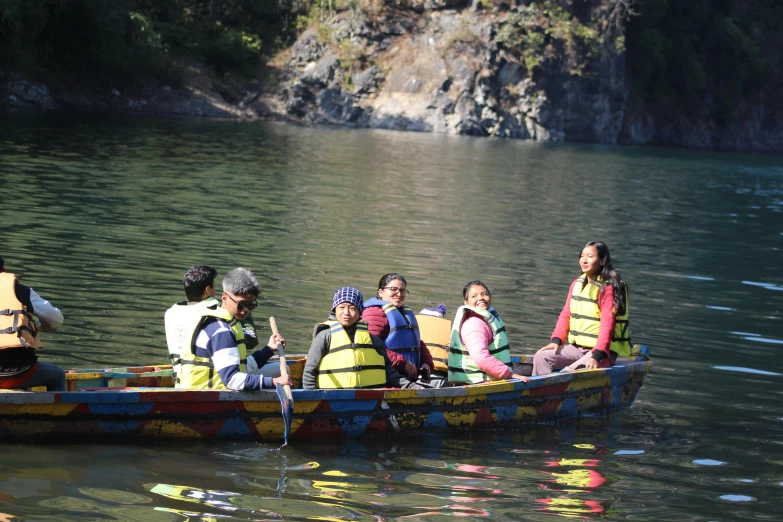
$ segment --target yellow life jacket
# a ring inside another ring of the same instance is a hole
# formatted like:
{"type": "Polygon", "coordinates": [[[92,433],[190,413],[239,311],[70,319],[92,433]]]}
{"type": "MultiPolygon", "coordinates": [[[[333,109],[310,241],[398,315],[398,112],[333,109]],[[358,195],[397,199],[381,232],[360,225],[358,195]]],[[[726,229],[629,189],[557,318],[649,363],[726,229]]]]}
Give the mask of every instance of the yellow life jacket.
{"type": "Polygon", "coordinates": [[[34,349],[38,349],[42,347],[34,317],[16,295],[15,288],[18,279],[13,273],[3,272],[0,275],[0,349],[21,347],[34,349]]]}
{"type": "Polygon", "coordinates": [[[493,341],[488,347],[489,353],[511,368],[510,351],[504,324],[493,307],[485,310],[463,305],[457,311],[452,327],[448,360],[448,381],[458,383],[477,383],[488,380],[501,380],[480,370],[473,360],[464,344],[462,343],[460,335],[460,328],[467,312],[471,311],[482,317],[489,325],[493,333],[493,341]]]}
{"type": "Polygon", "coordinates": [[[448,370],[448,353],[450,341],[452,324],[449,320],[444,318],[426,315],[416,315],[416,319],[418,323],[421,339],[426,345],[432,357],[435,368],[434,372],[440,372],[445,374],[448,370]]]}
{"type": "Polygon", "coordinates": [[[386,386],[385,358],[374,348],[368,329],[367,323],[357,321],[353,342],[339,321],[328,321],[320,324],[329,326],[331,335],[327,354],[321,359],[318,369],[318,388],[329,389],[358,388],[382,388],[386,386]]]}
{"type": "MultiPolygon", "coordinates": [[[[601,280],[585,283],[587,276],[582,274],[574,286],[574,292],[571,297],[570,304],[570,318],[568,338],[568,342],[587,348],[595,348],[600,329],[600,311],[598,300],[601,288],[601,280]]],[[[619,356],[629,356],[631,351],[631,343],[628,316],[629,307],[627,285],[622,284],[626,300],[625,314],[615,317],[615,326],[609,348],[619,356]]]]}
{"type": "Polygon", "coordinates": [[[199,320],[193,323],[192,332],[184,337],[191,339],[188,346],[180,352],[180,362],[178,376],[177,388],[205,389],[227,389],[220,378],[216,373],[211,358],[207,357],[200,357],[195,355],[195,341],[198,333],[209,318],[218,318],[227,322],[231,329],[238,349],[240,358],[239,371],[245,373],[246,363],[246,348],[242,326],[228,311],[221,307],[205,307],[200,310],[199,320]]]}

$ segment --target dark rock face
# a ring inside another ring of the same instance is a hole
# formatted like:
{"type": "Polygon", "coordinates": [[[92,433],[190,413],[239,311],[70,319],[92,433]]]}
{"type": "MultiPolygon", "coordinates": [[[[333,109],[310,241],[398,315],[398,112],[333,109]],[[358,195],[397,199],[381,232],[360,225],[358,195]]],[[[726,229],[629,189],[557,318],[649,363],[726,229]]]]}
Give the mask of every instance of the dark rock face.
{"type": "Polygon", "coordinates": [[[302,34],[292,48],[292,58],[290,64],[292,66],[301,66],[311,62],[315,62],[319,60],[323,51],[323,46],[316,31],[309,29],[302,34]]]}
{"type": "Polygon", "coordinates": [[[0,73],[0,108],[4,105],[10,108],[23,109],[46,110],[52,110],[58,107],[51,95],[48,87],[43,84],[28,81],[18,76],[11,76],[5,77],[0,73]]]}
{"type": "Polygon", "coordinates": [[[339,124],[344,123],[353,126],[358,126],[366,124],[366,115],[362,109],[354,105],[354,98],[348,93],[343,91],[338,87],[331,88],[322,90],[318,95],[317,100],[318,116],[315,121],[317,123],[339,124]]]}
{"type": "Polygon", "coordinates": [[[316,62],[309,62],[305,68],[304,72],[299,77],[300,81],[311,85],[316,88],[325,88],[333,85],[338,79],[342,77],[342,72],[339,60],[335,55],[330,53],[325,56],[316,62]]]}
{"type": "Polygon", "coordinates": [[[303,121],[392,129],[520,139],[593,141],[614,144],[622,127],[626,94],[623,58],[598,56],[589,63],[588,73],[579,78],[568,73],[563,63],[554,61],[532,73],[503,53],[493,39],[502,16],[480,11],[467,0],[415,0],[404,3],[408,10],[387,9],[370,19],[364,13],[345,13],[330,20],[332,40],[319,42],[317,33],[308,30],[294,46],[285,75],[291,85],[305,83],[315,96],[315,101],[310,100],[307,93],[283,85],[287,114],[303,121]],[[341,61],[338,57],[347,48],[364,57],[359,61],[341,61]],[[352,70],[343,70],[342,63],[348,63],[352,70]],[[357,108],[362,111],[363,117],[355,117],[357,108]],[[411,17],[410,9],[421,13],[411,17]]]}
{"type": "Polygon", "coordinates": [[[472,0],[409,0],[405,3],[409,8],[418,11],[448,9],[458,9],[468,7],[473,3],[472,0]]]}
{"type": "Polygon", "coordinates": [[[374,65],[366,69],[353,75],[354,90],[354,94],[361,95],[376,93],[384,78],[381,69],[374,65]]]}

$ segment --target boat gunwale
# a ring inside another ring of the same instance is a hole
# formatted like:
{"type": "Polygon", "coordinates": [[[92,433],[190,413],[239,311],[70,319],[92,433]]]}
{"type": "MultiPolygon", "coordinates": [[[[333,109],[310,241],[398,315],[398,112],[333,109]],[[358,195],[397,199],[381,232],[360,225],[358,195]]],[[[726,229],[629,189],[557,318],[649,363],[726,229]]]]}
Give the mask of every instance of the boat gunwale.
{"type": "MultiPolygon", "coordinates": [[[[653,361],[623,361],[610,368],[555,373],[542,376],[531,377],[528,383],[517,380],[508,380],[464,386],[458,386],[445,388],[413,389],[384,388],[374,389],[292,389],[294,401],[369,400],[379,399],[397,401],[465,397],[496,396],[505,393],[531,391],[548,386],[570,382],[576,383],[606,376],[612,378],[635,373],[648,374],[653,366],[653,361]]],[[[274,390],[243,391],[178,389],[170,388],[125,388],[107,387],[84,390],[53,392],[0,393],[0,416],[4,405],[35,405],[87,403],[205,402],[277,402],[279,398],[274,390]]]]}

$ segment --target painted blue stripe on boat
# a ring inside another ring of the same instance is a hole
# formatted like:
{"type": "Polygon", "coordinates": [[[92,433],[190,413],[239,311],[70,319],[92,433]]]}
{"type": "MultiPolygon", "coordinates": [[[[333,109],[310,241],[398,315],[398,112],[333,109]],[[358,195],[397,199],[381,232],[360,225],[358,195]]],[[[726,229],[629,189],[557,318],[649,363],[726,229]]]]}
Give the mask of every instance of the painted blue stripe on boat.
{"type": "Polygon", "coordinates": [[[332,412],[340,413],[351,412],[370,412],[374,410],[379,403],[379,399],[359,400],[353,399],[351,400],[331,400],[329,404],[332,412]]]}
{"type": "Polygon", "coordinates": [[[619,367],[616,366],[611,368],[609,372],[612,397],[611,398],[612,406],[617,407],[622,403],[623,399],[622,389],[625,383],[629,380],[629,376],[627,374],[626,368],[621,366],[619,367]]]}
{"type": "Polygon", "coordinates": [[[370,415],[360,415],[359,416],[343,417],[338,417],[338,422],[346,435],[350,437],[358,436],[364,434],[372,418],[370,415]]]}
{"type": "Polygon", "coordinates": [[[156,404],[151,402],[145,403],[131,403],[127,404],[119,403],[96,403],[92,402],[87,405],[89,409],[90,413],[101,415],[114,415],[118,414],[125,415],[137,415],[149,413],[156,404]]]}
{"type": "Polygon", "coordinates": [[[566,415],[575,416],[579,414],[578,402],[577,402],[576,398],[567,398],[563,400],[562,405],[559,409],[557,413],[558,417],[566,415]]]}
{"type": "Polygon", "coordinates": [[[138,403],[141,395],[138,391],[99,392],[86,392],[78,391],[76,392],[65,392],[60,394],[61,402],[70,404],[73,403],[87,403],[91,404],[100,403],[138,403]]]}
{"type": "Polygon", "coordinates": [[[356,395],[356,390],[328,390],[310,389],[306,390],[302,389],[295,389],[291,391],[295,404],[297,401],[318,400],[353,400],[356,395]]]}
{"type": "Polygon", "coordinates": [[[505,422],[513,422],[515,418],[517,411],[518,407],[515,405],[509,405],[505,406],[493,406],[492,408],[497,418],[498,422],[504,423],[505,422]]]}
{"type": "Polygon", "coordinates": [[[221,438],[231,438],[239,436],[243,438],[249,437],[251,436],[251,432],[247,424],[244,420],[237,418],[231,418],[226,421],[218,433],[217,436],[221,438]]]}
{"type": "Polygon", "coordinates": [[[429,413],[425,420],[423,425],[423,429],[444,429],[448,427],[448,424],[443,413],[439,411],[434,411],[429,413]]]}

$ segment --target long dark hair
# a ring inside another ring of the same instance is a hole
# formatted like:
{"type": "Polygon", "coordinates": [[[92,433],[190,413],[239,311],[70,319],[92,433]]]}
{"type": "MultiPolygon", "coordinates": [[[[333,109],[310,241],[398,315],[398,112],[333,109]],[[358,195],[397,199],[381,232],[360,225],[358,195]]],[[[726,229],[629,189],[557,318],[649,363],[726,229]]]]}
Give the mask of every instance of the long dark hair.
{"type": "MultiPolygon", "coordinates": [[[[608,246],[604,243],[600,241],[589,241],[580,251],[580,256],[585,247],[595,247],[598,254],[599,260],[604,261],[601,269],[597,276],[602,291],[606,284],[612,285],[614,293],[614,304],[617,316],[621,316],[625,314],[627,305],[626,300],[626,286],[619,275],[613,267],[611,257],[608,246]]],[[[582,289],[588,282],[586,277],[583,282],[582,289]]]]}

